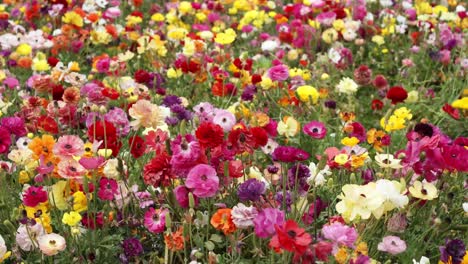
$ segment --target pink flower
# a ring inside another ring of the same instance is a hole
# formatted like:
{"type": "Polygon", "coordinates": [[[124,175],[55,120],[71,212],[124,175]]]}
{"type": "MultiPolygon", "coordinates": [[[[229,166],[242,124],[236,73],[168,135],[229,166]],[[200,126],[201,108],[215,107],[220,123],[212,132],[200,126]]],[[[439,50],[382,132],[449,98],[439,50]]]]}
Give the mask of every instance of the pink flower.
{"type": "Polygon", "coordinates": [[[61,251],[63,251],[66,247],[66,243],[65,239],[61,236],[57,234],[53,233],[49,233],[51,234],[46,234],[40,237],[39,237],[38,241],[39,247],[42,253],[48,256],[52,256],[57,254],[61,251]]]}
{"type": "MultiPolygon", "coordinates": [[[[190,190],[185,187],[186,186],[180,185],[173,190],[175,197],[179,205],[183,208],[188,208],[189,206],[189,196],[190,190]]],[[[194,195],[194,206],[197,206],[198,202],[198,198],[194,195]]]]}
{"type": "Polygon", "coordinates": [[[150,206],[154,204],[154,201],[152,200],[151,193],[147,192],[149,191],[144,191],[142,192],[136,192],[135,195],[138,199],[139,200],[139,204],[140,208],[145,208],[150,206]]]}
{"type": "Polygon", "coordinates": [[[253,221],[254,223],[254,230],[256,235],[261,238],[267,238],[275,234],[276,230],[275,229],[275,225],[282,226],[285,221],[285,216],[284,212],[278,209],[274,208],[266,208],[258,213],[258,214],[253,221]]]}
{"type": "Polygon", "coordinates": [[[33,225],[28,226],[24,225],[20,225],[17,230],[16,233],[16,237],[15,239],[18,246],[24,251],[30,251],[35,248],[35,245],[37,245],[37,238],[42,236],[46,233],[43,227],[40,223],[37,222],[33,225]]]}
{"type": "Polygon", "coordinates": [[[318,23],[323,24],[329,26],[335,21],[336,17],[336,13],[331,11],[327,12],[323,12],[319,14],[316,18],[318,23]]]}
{"type": "Polygon", "coordinates": [[[164,209],[155,209],[151,207],[145,214],[144,223],[145,226],[150,232],[155,233],[161,233],[164,231],[165,227],[165,216],[168,211],[164,209]]]}
{"type": "Polygon", "coordinates": [[[381,251],[386,252],[392,255],[395,255],[401,253],[405,251],[407,246],[406,245],[405,241],[401,240],[399,237],[395,236],[387,236],[383,238],[383,241],[378,244],[378,250],[381,251]]]}
{"type": "Polygon", "coordinates": [[[86,169],[77,161],[73,159],[69,159],[67,160],[63,160],[58,163],[58,173],[62,178],[69,179],[82,179],[86,172],[86,169]]]}
{"type": "Polygon", "coordinates": [[[336,222],[330,225],[325,225],[322,229],[322,233],[325,238],[333,242],[333,251],[335,254],[340,246],[346,246],[352,248],[355,241],[356,241],[358,234],[356,230],[352,227],[346,226],[339,222],[336,222]]]}
{"type": "Polygon", "coordinates": [[[224,132],[229,132],[235,124],[236,122],[236,117],[230,112],[226,110],[222,109],[216,109],[214,113],[215,113],[215,115],[213,119],[213,123],[217,124],[223,128],[224,132]]]}
{"type": "Polygon", "coordinates": [[[102,200],[106,200],[110,201],[114,199],[114,195],[119,193],[118,192],[118,186],[117,182],[113,179],[109,179],[104,177],[102,177],[99,182],[100,188],[99,186],[98,197],[102,200]]]}
{"type": "Polygon", "coordinates": [[[79,156],[83,155],[84,151],[84,142],[78,136],[72,135],[68,135],[64,136],[61,136],[56,143],[53,148],[53,153],[57,156],[63,159],[64,158],[71,158],[74,156],[79,156]]]}
{"type": "Polygon", "coordinates": [[[193,194],[201,198],[212,197],[216,194],[219,186],[219,179],[217,175],[216,170],[212,167],[208,165],[204,164],[199,164],[191,169],[187,177],[186,184],[185,182],[186,187],[193,190],[193,194]]]}
{"type": "Polygon", "coordinates": [[[318,139],[322,139],[326,136],[327,132],[327,130],[324,124],[320,122],[316,121],[311,121],[303,127],[303,132],[313,138],[318,139]]]}
{"type": "Polygon", "coordinates": [[[96,64],[96,69],[97,69],[99,73],[105,73],[109,71],[110,67],[110,59],[108,58],[102,58],[104,59],[100,59],[96,64]]]}
{"type": "Polygon", "coordinates": [[[11,144],[11,136],[7,129],[0,127],[0,154],[8,152],[9,149],[11,144]]]}
{"type": "Polygon", "coordinates": [[[247,207],[242,203],[240,203],[233,207],[233,208],[231,212],[231,216],[232,220],[236,226],[237,228],[244,229],[255,225],[253,221],[257,215],[258,213],[256,208],[252,206],[247,207]]]}
{"type": "Polygon", "coordinates": [[[268,71],[268,75],[271,80],[276,81],[283,81],[289,78],[289,71],[288,67],[282,64],[280,64],[270,68],[268,71]]]}
{"type": "Polygon", "coordinates": [[[23,204],[30,207],[34,207],[40,203],[46,202],[48,197],[46,191],[44,191],[42,186],[39,187],[31,186],[23,193],[23,204]]]}

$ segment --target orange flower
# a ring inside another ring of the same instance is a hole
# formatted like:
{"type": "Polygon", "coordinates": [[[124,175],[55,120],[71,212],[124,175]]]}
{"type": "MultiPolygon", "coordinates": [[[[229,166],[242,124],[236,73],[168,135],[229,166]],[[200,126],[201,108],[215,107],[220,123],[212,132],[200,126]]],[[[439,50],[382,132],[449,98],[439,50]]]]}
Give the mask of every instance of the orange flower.
{"type": "Polygon", "coordinates": [[[184,249],[184,242],[185,240],[183,236],[183,228],[181,227],[175,232],[173,232],[169,234],[165,234],[164,237],[165,243],[169,249],[169,250],[174,251],[179,251],[183,249],[184,249]]]}
{"type": "Polygon", "coordinates": [[[225,235],[232,233],[236,231],[236,227],[232,220],[231,213],[232,209],[228,208],[224,208],[226,209],[218,209],[218,210],[212,217],[210,222],[212,226],[219,230],[223,231],[225,235]]]}
{"type": "Polygon", "coordinates": [[[22,68],[30,68],[32,64],[32,62],[31,58],[27,57],[21,57],[17,62],[18,66],[22,68]]]}
{"type": "Polygon", "coordinates": [[[33,157],[37,160],[39,159],[41,155],[43,155],[46,162],[52,161],[53,159],[53,154],[52,150],[55,143],[55,139],[50,135],[44,135],[40,138],[36,136],[28,145],[29,149],[33,151],[33,157]]]}

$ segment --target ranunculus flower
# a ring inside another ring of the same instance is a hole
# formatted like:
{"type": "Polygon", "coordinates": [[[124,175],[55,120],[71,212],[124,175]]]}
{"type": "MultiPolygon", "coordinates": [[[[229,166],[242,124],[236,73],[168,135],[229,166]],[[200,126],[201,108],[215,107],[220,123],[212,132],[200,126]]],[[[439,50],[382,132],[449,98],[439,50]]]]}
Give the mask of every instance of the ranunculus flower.
{"type": "Polygon", "coordinates": [[[304,133],[316,139],[322,139],[326,136],[327,132],[327,130],[325,126],[322,122],[316,121],[312,121],[303,126],[303,131],[304,133]]]}
{"type": "Polygon", "coordinates": [[[213,197],[216,193],[218,189],[219,185],[219,179],[217,175],[216,170],[212,167],[208,165],[204,164],[199,164],[191,169],[187,177],[185,184],[188,188],[193,190],[193,194],[201,198],[213,197]]]}
{"type": "Polygon", "coordinates": [[[65,250],[66,246],[66,242],[64,238],[60,235],[53,233],[49,233],[51,234],[46,234],[38,238],[39,247],[42,253],[48,256],[52,256],[57,254],[61,251],[65,250]]]}
{"type": "Polygon", "coordinates": [[[399,237],[395,236],[387,236],[383,238],[383,241],[378,244],[378,250],[381,251],[386,252],[392,255],[396,255],[405,251],[407,246],[406,245],[405,241],[401,240],[399,237]]]}

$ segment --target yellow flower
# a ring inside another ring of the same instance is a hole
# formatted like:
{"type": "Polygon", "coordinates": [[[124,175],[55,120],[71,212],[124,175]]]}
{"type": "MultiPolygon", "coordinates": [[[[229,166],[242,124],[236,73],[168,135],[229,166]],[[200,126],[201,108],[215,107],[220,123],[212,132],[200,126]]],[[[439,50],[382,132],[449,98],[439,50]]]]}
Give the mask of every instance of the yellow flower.
{"type": "Polygon", "coordinates": [[[73,11],[69,11],[71,12],[67,12],[62,18],[62,22],[74,25],[78,27],[82,27],[83,25],[83,18],[77,13],[73,11]]]}
{"type": "Polygon", "coordinates": [[[184,14],[188,13],[192,11],[192,7],[191,3],[186,1],[183,1],[179,3],[178,9],[180,13],[184,14]]]}
{"type": "Polygon", "coordinates": [[[260,86],[265,90],[266,90],[270,89],[273,85],[273,81],[268,77],[266,76],[262,76],[262,81],[260,82],[260,86]]]}
{"type": "Polygon", "coordinates": [[[142,22],[142,18],[138,16],[131,16],[131,15],[126,17],[127,22],[126,25],[130,27],[131,27],[135,25],[140,24],[142,22]]]}
{"type": "Polygon", "coordinates": [[[46,71],[50,69],[50,66],[44,56],[43,56],[44,58],[40,58],[42,57],[38,55],[40,54],[39,52],[33,60],[32,69],[35,71],[46,71]]]}
{"type": "Polygon", "coordinates": [[[183,72],[179,69],[169,68],[171,69],[168,69],[167,73],[167,77],[172,79],[177,78],[183,75],[183,72]]]}
{"type": "Polygon", "coordinates": [[[66,181],[59,181],[53,185],[52,188],[52,192],[49,192],[49,202],[50,202],[52,206],[54,206],[60,210],[65,210],[68,208],[68,204],[66,200],[68,198],[66,193],[67,183],[66,181]]]}
{"type": "Polygon", "coordinates": [[[333,23],[333,27],[336,31],[340,31],[344,29],[345,25],[344,21],[340,19],[336,20],[333,23]]]}
{"type": "Polygon", "coordinates": [[[151,20],[155,21],[156,22],[160,22],[164,21],[165,18],[164,17],[161,13],[156,13],[151,16],[151,20]]]}
{"type": "Polygon", "coordinates": [[[235,41],[237,35],[233,29],[230,28],[225,31],[226,32],[221,33],[218,33],[215,38],[215,42],[219,44],[224,45],[230,44],[235,41]]]}
{"type": "Polygon", "coordinates": [[[351,147],[357,145],[359,143],[359,139],[355,137],[346,137],[344,138],[343,138],[341,142],[343,145],[351,147]]]}
{"type": "Polygon", "coordinates": [[[346,263],[347,259],[349,258],[349,254],[348,254],[346,249],[345,247],[341,247],[334,256],[337,263],[342,264],[346,263]]]}
{"type": "Polygon", "coordinates": [[[415,91],[410,91],[408,94],[408,96],[406,100],[405,99],[405,103],[414,103],[418,101],[419,94],[418,91],[417,91],[413,90],[415,91]]]}
{"type": "Polygon", "coordinates": [[[300,100],[303,102],[311,102],[315,104],[317,103],[319,96],[319,94],[316,88],[313,87],[308,85],[305,85],[298,87],[296,91],[298,95],[300,100]]]}
{"type": "Polygon", "coordinates": [[[338,32],[333,28],[327,28],[322,34],[322,39],[325,43],[330,44],[334,42],[338,39],[338,32]]]}
{"type": "Polygon", "coordinates": [[[282,121],[278,123],[277,130],[280,135],[283,135],[287,137],[292,137],[296,135],[299,132],[300,128],[300,123],[292,117],[290,116],[285,116],[282,121]]]}
{"type": "Polygon", "coordinates": [[[393,115],[387,120],[384,119],[386,118],[382,118],[380,122],[381,126],[388,132],[399,130],[405,128],[405,119],[401,118],[396,117],[398,116],[393,115]]]}
{"type": "Polygon", "coordinates": [[[62,219],[62,223],[71,226],[71,227],[76,225],[81,221],[82,217],[80,214],[74,211],[69,212],[71,213],[66,213],[64,214],[62,219]]]}
{"type": "Polygon", "coordinates": [[[453,108],[454,107],[455,108],[467,110],[468,108],[468,97],[464,97],[455,101],[451,104],[453,108]]]}
{"type": "Polygon", "coordinates": [[[384,37],[380,36],[381,35],[376,35],[372,37],[372,42],[373,42],[379,45],[380,46],[384,44],[385,42],[384,37]]]}
{"type": "Polygon", "coordinates": [[[80,212],[87,210],[87,199],[86,195],[82,192],[80,191],[73,193],[73,210],[79,213],[80,212]]]}
{"type": "Polygon", "coordinates": [[[334,161],[340,165],[343,165],[347,163],[349,158],[347,154],[342,153],[340,154],[339,154],[334,157],[334,161]]]}
{"type": "Polygon", "coordinates": [[[438,197],[438,192],[436,187],[431,183],[425,182],[415,181],[413,185],[414,186],[409,187],[409,191],[413,197],[424,200],[433,200],[433,199],[438,197]]]}
{"type": "Polygon", "coordinates": [[[20,44],[17,48],[16,51],[19,55],[26,56],[30,54],[31,54],[32,50],[32,48],[29,44],[24,43],[20,44]]]}

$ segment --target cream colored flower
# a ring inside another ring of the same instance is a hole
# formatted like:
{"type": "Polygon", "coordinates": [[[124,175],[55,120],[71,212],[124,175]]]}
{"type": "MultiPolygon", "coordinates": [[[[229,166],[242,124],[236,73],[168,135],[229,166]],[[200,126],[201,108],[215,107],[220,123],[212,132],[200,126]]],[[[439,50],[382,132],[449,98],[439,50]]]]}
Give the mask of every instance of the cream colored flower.
{"type": "Polygon", "coordinates": [[[353,79],[346,77],[342,79],[336,87],[336,89],[339,93],[350,94],[354,94],[358,89],[358,84],[355,83],[353,79]]]}
{"type": "Polygon", "coordinates": [[[61,251],[63,251],[66,247],[66,243],[65,239],[61,236],[57,234],[53,233],[52,233],[41,236],[38,240],[39,246],[39,247],[43,254],[47,255],[48,256],[52,256],[57,254],[61,251]]]}
{"type": "Polygon", "coordinates": [[[150,128],[156,128],[165,124],[165,118],[169,116],[170,112],[170,109],[166,107],[156,105],[147,100],[140,100],[133,104],[129,110],[129,114],[134,120],[130,121],[130,125],[136,129],[141,127],[150,128]]]}
{"type": "Polygon", "coordinates": [[[438,197],[438,191],[436,187],[431,183],[425,182],[415,181],[413,185],[414,186],[409,187],[409,191],[413,197],[424,200],[433,200],[433,199],[438,197]]]}
{"type": "Polygon", "coordinates": [[[401,160],[397,159],[396,160],[392,154],[376,154],[375,159],[378,165],[382,168],[390,168],[395,169],[402,168],[402,165],[400,164],[401,160]]]}

